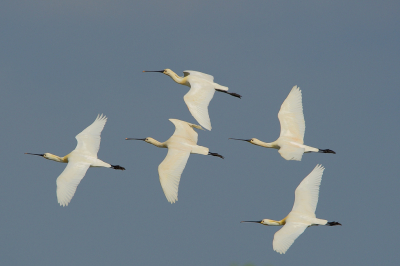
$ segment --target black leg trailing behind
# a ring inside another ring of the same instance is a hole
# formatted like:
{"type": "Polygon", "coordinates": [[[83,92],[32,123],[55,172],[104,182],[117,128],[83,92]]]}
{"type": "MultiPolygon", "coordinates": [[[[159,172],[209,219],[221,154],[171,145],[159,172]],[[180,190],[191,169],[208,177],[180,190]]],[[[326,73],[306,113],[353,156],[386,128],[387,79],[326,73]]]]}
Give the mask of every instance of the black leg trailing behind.
{"type": "Polygon", "coordinates": [[[229,94],[235,97],[239,98],[243,97],[242,96],[236,93],[231,93],[224,90],[216,89],[215,90],[217,91],[229,94]]]}
{"type": "Polygon", "coordinates": [[[113,169],[120,170],[125,170],[125,168],[118,165],[111,165],[112,170],[113,169]]]}
{"type": "Polygon", "coordinates": [[[208,155],[219,157],[223,159],[225,158],[223,156],[218,154],[219,153],[213,153],[209,152],[208,155]]]}
{"type": "Polygon", "coordinates": [[[328,149],[319,149],[319,152],[322,153],[331,153],[335,154],[337,153],[332,150],[328,149]]]}
{"type": "Polygon", "coordinates": [[[334,222],[326,222],[328,223],[325,225],[330,226],[342,225],[338,222],[332,221],[334,222]]]}

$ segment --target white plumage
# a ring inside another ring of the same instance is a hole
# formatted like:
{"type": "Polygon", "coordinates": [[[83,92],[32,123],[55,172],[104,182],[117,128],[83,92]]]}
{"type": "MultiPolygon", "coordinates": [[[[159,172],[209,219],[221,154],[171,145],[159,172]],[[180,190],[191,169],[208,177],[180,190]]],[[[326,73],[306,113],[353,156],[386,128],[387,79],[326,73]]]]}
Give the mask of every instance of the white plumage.
{"type": "Polygon", "coordinates": [[[273,241],[273,249],[277,252],[281,254],[285,254],[286,252],[294,242],[305,230],[309,225],[302,223],[290,222],[292,223],[286,223],[280,230],[275,233],[273,241]]]}
{"type": "Polygon", "coordinates": [[[309,175],[303,179],[303,180],[298,186],[295,191],[295,201],[291,212],[283,219],[279,221],[264,219],[260,221],[243,221],[246,222],[255,222],[270,226],[283,226],[280,230],[275,233],[273,243],[273,248],[276,252],[284,254],[298,237],[298,236],[302,234],[307,227],[315,225],[325,225],[332,226],[341,224],[337,222],[329,222],[326,220],[316,218],[315,212],[318,201],[319,189],[324,169],[322,165],[317,165],[309,175]]]}
{"type": "Polygon", "coordinates": [[[184,96],[184,100],[190,112],[200,125],[209,130],[213,129],[212,128],[211,123],[208,111],[208,107],[210,102],[214,95],[215,90],[211,83],[201,80],[197,78],[191,78],[189,82],[191,88],[188,93],[184,96]]]}
{"type": "Polygon", "coordinates": [[[275,142],[267,143],[254,138],[250,139],[235,139],[249,142],[252,144],[268,148],[273,148],[278,149],[278,151],[283,158],[287,160],[294,160],[301,161],[303,153],[315,152],[326,153],[336,153],[329,149],[320,149],[304,145],[305,122],[303,113],[302,98],[301,90],[296,86],[294,86],[281,106],[278,116],[281,127],[280,137],[275,142]]]}
{"type": "Polygon", "coordinates": [[[85,175],[87,171],[90,166],[90,162],[82,162],[78,160],[75,161],[71,158],[69,161],[67,166],[57,179],[56,182],[57,186],[57,190],[56,190],[58,202],[61,206],[68,206],[76,191],[77,187],[85,175]]]}
{"type": "Polygon", "coordinates": [[[159,72],[169,76],[177,83],[183,85],[190,87],[189,92],[184,96],[184,100],[190,112],[200,125],[209,130],[211,130],[211,123],[208,111],[208,107],[210,102],[214,95],[215,90],[229,94],[236,97],[241,98],[240,94],[232,93],[228,93],[228,87],[223,86],[219,84],[213,82],[214,78],[213,76],[203,73],[197,71],[187,70],[184,71],[184,77],[179,77],[176,73],[169,69],[166,69],[161,71],[143,71],[146,72],[159,72]]]}
{"type": "Polygon", "coordinates": [[[178,200],[178,191],[181,175],[185,167],[190,154],[195,153],[205,155],[211,155],[223,158],[222,156],[216,153],[210,153],[208,148],[197,145],[198,135],[193,128],[201,129],[200,126],[176,119],[169,119],[175,126],[175,132],[168,140],[162,143],[150,137],[143,139],[127,138],[127,140],[142,140],[161,148],[168,148],[168,154],[158,167],[160,182],[165,195],[167,199],[171,204],[178,200]]]}
{"type": "Polygon", "coordinates": [[[165,158],[161,163],[158,168],[159,178],[161,186],[167,199],[171,204],[178,200],[178,190],[181,176],[185,167],[187,162],[190,155],[190,151],[177,149],[172,147],[168,149],[167,155],[165,158]]]}
{"type": "Polygon", "coordinates": [[[97,154],[100,146],[100,142],[101,138],[100,135],[108,118],[102,115],[98,115],[95,121],[89,126],[76,136],[77,142],[76,148],[69,154],[63,157],[56,156],[50,153],[36,154],[26,153],[28,154],[41,156],[47,159],[68,164],[64,170],[56,180],[57,186],[57,195],[58,203],[62,206],[68,206],[71,200],[74,195],[78,185],[85,175],[89,167],[105,167],[120,170],[124,170],[126,169],[118,165],[111,165],[97,158],[97,154]]]}

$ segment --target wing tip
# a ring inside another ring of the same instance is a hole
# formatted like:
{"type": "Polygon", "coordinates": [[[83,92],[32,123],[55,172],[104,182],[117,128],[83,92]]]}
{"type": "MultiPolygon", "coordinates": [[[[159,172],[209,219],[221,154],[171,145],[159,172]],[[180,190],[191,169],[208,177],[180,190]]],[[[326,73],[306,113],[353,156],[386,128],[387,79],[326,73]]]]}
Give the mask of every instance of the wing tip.
{"type": "Polygon", "coordinates": [[[59,200],[58,203],[59,203],[61,207],[67,207],[69,203],[70,202],[63,202],[59,200]]]}
{"type": "Polygon", "coordinates": [[[299,88],[297,85],[294,85],[292,88],[292,90],[299,90],[301,92],[300,86],[299,88]]]}
{"type": "MultiPolygon", "coordinates": [[[[202,130],[206,129],[210,131],[211,131],[212,128],[211,123],[210,121],[204,122],[200,122],[198,121],[200,125],[205,129],[202,130]]],[[[201,127],[200,129],[202,129],[201,127]]]]}
{"type": "Polygon", "coordinates": [[[285,254],[286,252],[286,250],[284,251],[276,249],[273,250],[280,254],[285,254]]]}
{"type": "Polygon", "coordinates": [[[106,120],[109,118],[105,117],[107,116],[102,113],[100,114],[98,114],[96,118],[96,120],[106,120]]]}
{"type": "Polygon", "coordinates": [[[165,194],[166,197],[168,202],[172,204],[174,204],[177,200],[178,202],[178,198],[177,194],[176,196],[171,195],[167,195],[165,194]]]}
{"type": "Polygon", "coordinates": [[[313,172],[315,170],[319,170],[323,172],[325,169],[325,167],[321,164],[317,164],[315,168],[314,167],[313,172]]]}
{"type": "Polygon", "coordinates": [[[174,199],[167,199],[169,203],[173,204],[176,203],[177,199],[176,200],[174,199]]]}

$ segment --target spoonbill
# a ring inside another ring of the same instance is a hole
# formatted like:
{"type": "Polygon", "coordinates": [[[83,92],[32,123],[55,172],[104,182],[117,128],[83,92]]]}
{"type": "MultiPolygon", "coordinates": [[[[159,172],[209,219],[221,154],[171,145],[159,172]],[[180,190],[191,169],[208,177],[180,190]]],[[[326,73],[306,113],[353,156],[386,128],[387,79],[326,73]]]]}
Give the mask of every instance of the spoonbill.
{"type": "Polygon", "coordinates": [[[280,254],[284,254],[298,237],[304,232],[307,227],[322,225],[331,226],[342,225],[338,222],[329,222],[326,220],[316,218],[315,212],[318,201],[319,189],[324,169],[323,165],[317,165],[309,175],[303,179],[303,180],[295,190],[295,201],[291,212],[283,219],[279,221],[264,219],[260,221],[241,221],[246,222],[258,223],[269,226],[283,226],[280,230],[275,233],[273,241],[273,249],[280,254]]]}
{"type": "Polygon", "coordinates": [[[158,71],[142,71],[145,72],[157,72],[162,73],[172,78],[176,83],[187,86],[191,88],[188,93],[184,96],[184,100],[187,106],[193,117],[197,120],[200,125],[209,130],[211,130],[211,124],[208,112],[208,106],[216,90],[217,91],[226,93],[235,97],[241,98],[242,96],[238,94],[228,92],[228,87],[223,86],[219,84],[213,82],[214,78],[213,76],[197,71],[187,70],[184,71],[184,77],[179,77],[176,73],[169,69],[165,69],[158,71]]]}
{"type": "Polygon", "coordinates": [[[331,153],[336,154],[335,152],[329,149],[320,149],[308,146],[303,144],[305,128],[305,122],[303,112],[301,90],[295,85],[281,106],[278,116],[281,127],[280,137],[275,142],[267,143],[254,138],[250,139],[239,139],[229,138],[231,139],[245,141],[262,147],[278,149],[280,154],[284,159],[301,161],[303,153],[315,152],[324,153],[331,153]]]}
{"type": "Polygon", "coordinates": [[[106,116],[98,115],[95,121],[89,126],[76,136],[77,142],[76,148],[66,156],[62,157],[49,153],[40,154],[26,153],[27,154],[40,156],[46,159],[68,164],[64,170],[56,180],[57,186],[57,195],[58,203],[62,206],[68,206],[71,200],[74,195],[78,185],[85,175],[89,167],[105,167],[120,170],[125,170],[125,168],[118,165],[111,165],[97,158],[97,154],[100,146],[101,134],[107,120],[106,116]]]}
{"type": "Polygon", "coordinates": [[[209,149],[205,147],[197,145],[198,135],[193,128],[201,129],[203,127],[176,119],[169,119],[175,126],[175,132],[168,140],[162,143],[150,137],[142,139],[132,138],[126,138],[126,140],[141,140],[160,148],[168,148],[168,154],[158,167],[159,177],[162,188],[167,199],[171,204],[176,202],[178,199],[178,189],[181,176],[190,154],[193,153],[205,155],[210,155],[222,158],[225,158],[217,153],[209,152],[209,149]]]}

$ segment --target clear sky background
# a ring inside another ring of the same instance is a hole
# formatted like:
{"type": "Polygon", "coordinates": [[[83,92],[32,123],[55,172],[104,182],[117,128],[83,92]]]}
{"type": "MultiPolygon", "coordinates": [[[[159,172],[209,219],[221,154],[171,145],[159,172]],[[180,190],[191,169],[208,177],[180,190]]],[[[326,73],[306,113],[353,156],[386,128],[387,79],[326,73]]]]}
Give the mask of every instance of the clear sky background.
{"type": "Polygon", "coordinates": [[[400,1],[98,1],[72,0],[68,1],[9,1],[0,3],[0,101],[1,115],[0,256],[0,265],[189,265],[193,266],[242,264],[251,262],[258,266],[271,265],[399,265],[400,219],[399,202],[400,59],[400,1]],[[168,118],[175,118],[195,123],[182,98],[189,88],[174,83],[168,76],[157,73],[142,73],[143,70],[161,70],[168,67],[181,75],[183,70],[196,70],[213,75],[216,82],[242,95],[242,99],[216,92],[209,109],[213,130],[199,132],[199,144],[225,156],[224,160],[211,156],[191,155],[181,178],[178,203],[167,203],[159,182],[157,168],[167,151],[139,141],[124,141],[126,137],[152,137],[160,141],[166,141],[175,130],[168,118]],[[108,121],[103,131],[99,159],[124,166],[126,171],[98,168],[89,169],[68,208],[57,204],[55,181],[66,165],[23,154],[51,152],[63,157],[76,147],[75,136],[94,121],[99,113],[107,115],[108,121]],[[341,222],[344,226],[308,228],[283,256],[272,250],[273,234],[280,228],[249,224],[240,224],[241,220],[282,219],[292,209],[296,185],[318,164],[325,166],[316,214],[318,218],[341,222]],[[267,142],[275,141],[280,131],[277,113],[294,84],[301,87],[306,124],[305,144],[319,148],[335,150],[337,154],[305,154],[301,162],[284,160],[276,150],[263,148],[227,138],[257,138],[267,142]]]}

